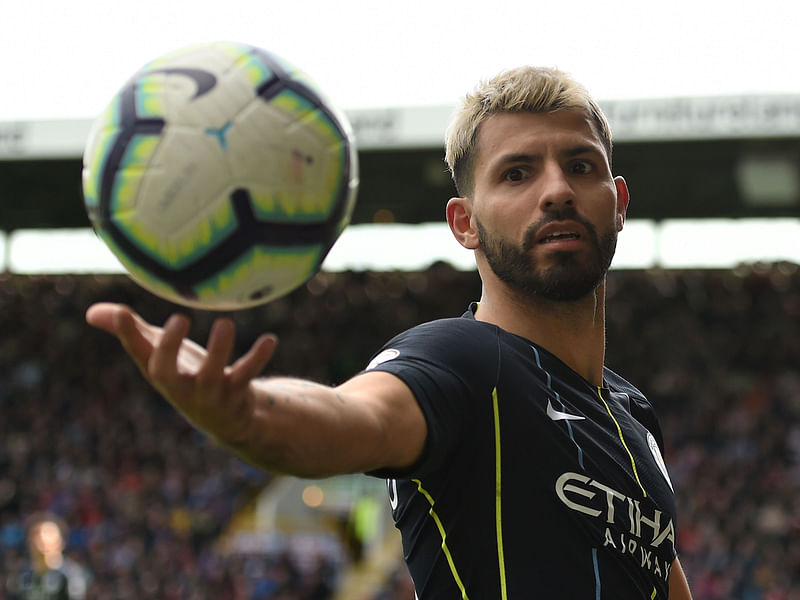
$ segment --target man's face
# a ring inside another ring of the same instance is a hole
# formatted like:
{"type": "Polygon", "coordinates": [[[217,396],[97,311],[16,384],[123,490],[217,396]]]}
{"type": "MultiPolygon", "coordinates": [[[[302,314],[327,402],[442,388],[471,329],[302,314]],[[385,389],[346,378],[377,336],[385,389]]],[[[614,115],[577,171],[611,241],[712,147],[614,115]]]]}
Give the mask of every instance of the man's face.
{"type": "Polygon", "coordinates": [[[496,276],[520,295],[558,301],[576,300],[592,292],[603,280],[614,254],[617,236],[627,205],[627,191],[622,180],[613,180],[605,151],[589,119],[582,112],[565,110],[552,113],[504,113],[492,115],[481,125],[475,162],[472,218],[480,240],[480,251],[496,276]]]}

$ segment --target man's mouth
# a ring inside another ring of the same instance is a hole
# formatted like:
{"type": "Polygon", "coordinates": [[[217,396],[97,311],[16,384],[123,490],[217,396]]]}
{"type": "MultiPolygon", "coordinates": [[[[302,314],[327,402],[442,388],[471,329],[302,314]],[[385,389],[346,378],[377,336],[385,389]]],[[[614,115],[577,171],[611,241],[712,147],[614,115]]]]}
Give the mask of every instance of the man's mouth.
{"type": "Polygon", "coordinates": [[[576,232],[572,231],[556,231],[543,236],[539,241],[539,243],[550,243],[560,241],[571,240],[575,240],[580,238],[580,234],[576,232]]]}

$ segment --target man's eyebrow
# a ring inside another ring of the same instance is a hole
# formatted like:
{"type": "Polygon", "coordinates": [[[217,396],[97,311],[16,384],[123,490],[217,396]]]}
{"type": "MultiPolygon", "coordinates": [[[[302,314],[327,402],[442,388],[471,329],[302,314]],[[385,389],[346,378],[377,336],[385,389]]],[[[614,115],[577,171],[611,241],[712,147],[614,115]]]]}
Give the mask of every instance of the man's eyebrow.
{"type": "Polygon", "coordinates": [[[581,144],[566,149],[563,153],[567,158],[578,156],[583,154],[596,153],[603,154],[603,149],[599,146],[592,144],[581,144]]]}
{"type": "MultiPolygon", "coordinates": [[[[530,164],[542,160],[543,155],[538,153],[518,152],[520,153],[510,153],[499,156],[488,165],[489,169],[494,170],[501,169],[510,164],[530,164]]],[[[602,147],[596,144],[584,143],[566,148],[561,155],[567,158],[588,154],[598,154],[603,155],[604,151],[602,147]]]]}
{"type": "Polygon", "coordinates": [[[492,166],[496,168],[504,166],[513,163],[531,163],[542,159],[542,154],[522,153],[509,153],[511,154],[506,154],[499,157],[494,161],[492,166]]]}
{"type": "MultiPolygon", "coordinates": [[[[531,163],[542,159],[542,155],[537,153],[526,153],[511,153],[499,156],[493,163],[493,166],[497,167],[506,165],[510,163],[531,163]]],[[[569,147],[562,152],[562,155],[568,158],[584,154],[597,153],[602,154],[603,150],[601,146],[593,144],[581,144],[569,147]]]]}

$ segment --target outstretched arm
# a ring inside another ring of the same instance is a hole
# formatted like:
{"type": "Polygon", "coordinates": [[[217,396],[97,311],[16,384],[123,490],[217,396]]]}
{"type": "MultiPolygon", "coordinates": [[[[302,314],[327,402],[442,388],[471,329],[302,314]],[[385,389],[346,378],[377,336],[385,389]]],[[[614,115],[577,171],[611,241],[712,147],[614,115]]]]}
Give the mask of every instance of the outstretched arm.
{"type": "Polygon", "coordinates": [[[102,303],[90,307],[86,316],[87,322],[116,336],[148,381],[196,427],[242,458],[259,467],[306,477],[321,477],[339,473],[362,472],[380,468],[403,468],[411,465],[421,454],[426,434],[425,419],[409,388],[393,375],[381,372],[364,373],[334,388],[292,378],[257,378],[275,352],[277,338],[271,334],[259,337],[247,353],[229,365],[234,345],[234,325],[229,319],[219,318],[213,324],[206,349],[188,339],[189,319],[182,315],[172,315],[163,328],[150,325],[126,306],[102,303]]]}

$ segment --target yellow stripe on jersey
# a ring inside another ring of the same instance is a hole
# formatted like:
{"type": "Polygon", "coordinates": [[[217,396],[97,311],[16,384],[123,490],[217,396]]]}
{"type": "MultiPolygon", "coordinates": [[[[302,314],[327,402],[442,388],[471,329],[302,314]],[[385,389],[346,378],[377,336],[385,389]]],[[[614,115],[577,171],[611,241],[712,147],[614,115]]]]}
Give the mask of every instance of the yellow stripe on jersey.
{"type": "MultiPolygon", "coordinates": [[[[501,504],[501,464],[499,406],[496,387],[492,393],[495,441],[495,462],[496,482],[495,486],[496,496],[496,529],[499,567],[501,600],[507,600],[507,586],[506,581],[502,529],[501,504]]],[[[429,513],[436,525],[442,539],[442,549],[447,559],[453,577],[461,593],[462,600],[469,600],[465,588],[456,568],[450,551],[446,541],[446,530],[434,508],[435,502],[429,492],[423,488],[420,479],[411,480],[417,484],[418,490],[427,500],[431,507],[429,513]]]]}
{"type": "Polygon", "coordinates": [[[599,397],[605,406],[608,413],[614,422],[616,426],[619,438],[630,459],[634,475],[638,484],[642,491],[643,497],[647,497],[647,494],[640,480],[634,458],[628,447],[623,435],[622,429],[613,414],[607,402],[603,397],[601,388],[598,386],[597,391],[599,397]]]}
{"type": "Polygon", "coordinates": [[[501,479],[501,448],[500,431],[499,408],[497,390],[495,387],[492,392],[494,421],[495,445],[496,497],[496,529],[500,584],[501,600],[507,600],[507,591],[505,571],[501,508],[502,508],[501,479]]]}
{"type": "Polygon", "coordinates": [[[417,484],[419,492],[426,498],[430,505],[429,513],[433,519],[439,531],[442,541],[442,549],[445,555],[452,574],[457,585],[461,592],[461,596],[462,600],[468,600],[467,593],[455,566],[453,559],[446,541],[446,533],[443,525],[438,515],[434,509],[434,500],[427,491],[422,486],[420,479],[412,479],[413,482],[417,484]]]}

